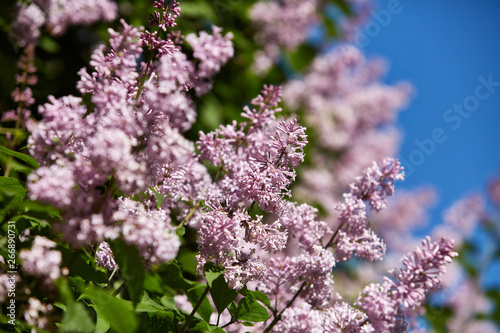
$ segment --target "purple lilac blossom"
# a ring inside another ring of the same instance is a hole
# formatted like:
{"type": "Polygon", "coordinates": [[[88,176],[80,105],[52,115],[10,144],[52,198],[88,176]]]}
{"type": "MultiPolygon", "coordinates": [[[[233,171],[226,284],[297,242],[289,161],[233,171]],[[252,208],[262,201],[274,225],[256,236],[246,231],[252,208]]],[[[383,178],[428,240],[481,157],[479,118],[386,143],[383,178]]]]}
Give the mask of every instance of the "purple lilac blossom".
{"type": "Polygon", "coordinates": [[[100,267],[108,270],[112,270],[116,268],[116,262],[115,262],[113,254],[109,245],[107,242],[102,242],[99,246],[97,251],[96,252],[96,264],[100,267]]]}
{"type": "Polygon", "coordinates": [[[148,263],[152,265],[168,262],[175,258],[180,246],[180,240],[170,222],[170,218],[167,211],[160,209],[149,209],[140,203],[126,198],[119,199],[119,208],[113,215],[114,220],[121,221],[120,230],[122,238],[129,244],[137,247],[142,258],[148,263]]]}
{"type": "Polygon", "coordinates": [[[458,255],[453,249],[453,241],[448,242],[444,239],[432,243],[428,237],[422,241],[422,246],[402,258],[404,268],[399,270],[392,270],[393,280],[386,277],[382,284],[372,284],[366,287],[358,297],[355,303],[361,310],[365,312],[376,331],[385,332],[400,332],[405,324],[399,318],[403,315],[413,317],[417,310],[421,310],[426,294],[440,285],[441,278],[446,271],[446,265],[450,263],[452,258],[458,255]]]}
{"type": "Polygon", "coordinates": [[[34,0],[27,3],[19,1],[17,5],[17,10],[11,28],[12,36],[22,48],[30,44],[36,45],[41,34],[41,29],[44,24],[50,35],[57,36],[62,35],[70,25],[89,25],[99,21],[113,21],[117,16],[118,7],[115,2],[108,0],[34,0]]]}
{"type": "Polygon", "coordinates": [[[339,214],[339,220],[340,224],[338,228],[339,234],[336,241],[336,252],[340,261],[346,261],[355,255],[360,259],[364,259],[368,261],[380,260],[384,257],[386,250],[385,243],[368,227],[368,218],[365,200],[373,210],[378,211],[385,207],[387,197],[392,196],[395,190],[394,185],[394,181],[404,179],[403,168],[397,160],[385,158],[381,169],[374,161],[372,166],[364,170],[362,176],[358,176],[354,182],[350,184],[350,192],[344,195],[344,203],[337,204],[337,210],[339,214]]]}
{"type": "Polygon", "coordinates": [[[43,277],[46,283],[52,282],[60,277],[61,271],[60,267],[62,259],[61,253],[56,250],[51,250],[56,247],[56,243],[42,236],[35,236],[32,247],[29,251],[24,249],[20,252],[19,256],[23,263],[22,270],[28,274],[43,277]]]}
{"type": "Polygon", "coordinates": [[[30,297],[28,300],[28,306],[23,315],[24,319],[26,320],[27,324],[41,329],[48,329],[49,321],[48,317],[49,313],[53,310],[52,304],[44,304],[38,299],[34,297],[30,297]]]}
{"type": "Polygon", "coordinates": [[[256,41],[263,46],[263,50],[257,52],[255,56],[253,67],[256,72],[261,74],[265,74],[273,64],[277,62],[281,49],[293,51],[307,39],[313,26],[319,22],[319,17],[316,11],[317,4],[317,0],[308,0],[304,1],[296,0],[284,0],[282,1],[258,1],[252,8],[250,12],[250,17],[257,30],[256,41]]]}

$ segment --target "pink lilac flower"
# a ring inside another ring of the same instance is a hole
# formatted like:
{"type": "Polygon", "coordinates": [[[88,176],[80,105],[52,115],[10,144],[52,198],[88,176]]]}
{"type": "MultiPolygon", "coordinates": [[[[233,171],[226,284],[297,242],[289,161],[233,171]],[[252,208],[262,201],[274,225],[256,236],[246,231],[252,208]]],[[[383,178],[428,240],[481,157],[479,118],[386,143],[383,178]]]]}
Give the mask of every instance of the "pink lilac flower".
{"type": "Polygon", "coordinates": [[[17,5],[15,17],[12,23],[10,32],[12,37],[19,43],[19,46],[24,47],[30,44],[36,45],[41,34],[40,29],[45,23],[46,19],[44,14],[40,7],[33,3],[29,4],[19,2],[17,5]]]}
{"type": "MultiPolygon", "coordinates": [[[[491,302],[483,292],[481,292],[480,287],[470,280],[464,280],[459,286],[455,287],[451,290],[452,294],[446,304],[448,306],[453,310],[453,315],[448,322],[448,329],[451,331],[458,331],[462,328],[472,326],[479,316],[489,313],[493,309],[493,305],[491,302]]],[[[488,330],[483,332],[489,332],[488,330]]]]}
{"type": "Polygon", "coordinates": [[[179,17],[181,9],[178,1],[168,1],[168,6],[165,2],[165,0],[155,0],[153,6],[156,10],[150,17],[150,26],[158,26],[162,31],[167,31],[168,27],[172,28],[172,27],[176,26],[175,20],[179,17]]]}
{"type": "Polygon", "coordinates": [[[294,50],[306,40],[310,33],[311,28],[319,22],[319,17],[316,11],[317,1],[315,0],[300,1],[296,0],[286,0],[282,1],[260,1],[255,4],[250,12],[250,17],[257,30],[256,41],[263,46],[263,52],[259,53],[254,62],[253,66],[259,73],[263,73],[267,72],[272,64],[277,62],[281,48],[288,50],[294,50]]]}
{"type": "Polygon", "coordinates": [[[34,0],[47,14],[47,28],[50,34],[57,36],[62,35],[70,25],[89,25],[98,21],[111,21],[116,19],[118,8],[115,2],[108,0],[70,0],[58,1],[52,0],[48,1],[34,0]]]}
{"type": "Polygon", "coordinates": [[[469,235],[473,230],[479,221],[486,215],[485,210],[485,205],[484,200],[481,195],[471,195],[460,200],[454,203],[452,207],[448,208],[445,212],[443,217],[446,224],[457,230],[464,235],[469,235]]]}
{"type": "Polygon", "coordinates": [[[99,246],[97,251],[96,252],[96,264],[100,267],[108,270],[112,270],[116,268],[116,262],[115,262],[113,254],[109,245],[107,242],[102,242],[99,246]]]}
{"type": "Polygon", "coordinates": [[[283,209],[285,204],[284,197],[291,195],[289,187],[295,178],[295,168],[303,159],[303,148],[307,142],[304,128],[297,124],[296,120],[278,121],[275,117],[275,113],[282,110],[276,107],[280,99],[280,88],[271,86],[265,86],[262,95],[252,100],[252,104],[258,108],[245,107],[242,116],[250,120],[239,124],[235,122],[230,125],[222,126],[213,132],[206,135],[201,132],[198,147],[201,153],[201,159],[223,168],[224,176],[219,182],[222,188],[227,194],[226,198],[231,204],[248,201],[257,203],[261,209],[269,212],[278,213],[283,209]]]}
{"type": "Polygon", "coordinates": [[[38,299],[31,296],[28,300],[28,307],[23,314],[24,320],[26,320],[27,324],[36,327],[40,329],[49,329],[49,314],[53,309],[52,304],[47,304],[43,303],[38,299]]]}
{"type": "Polygon", "coordinates": [[[199,252],[197,256],[198,272],[203,274],[203,267],[207,262],[211,262],[226,269],[224,273],[226,280],[231,287],[239,289],[247,282],[260,278],[265,271],[265,266],[256,253],[256,245],[268,252],[275,252],[283,249],[286,243],[286,233],[281,231],[279,223],[263,225],[260,217],[254,220],[246,213],[240,210],[236,211],[229,211],[218,205],[211,205],[211,211],[205,214],[199,228],[198,246],[199,252]]]}
{"type": "Polygon", "coordinates": [[[386,248],[384,242],[376,236],[374,232],[368,227],[368,219],[365,201],[376,211],[378,211],[385,207],[386,199],[394,194],[394,182],[397,180],[402,180],[404,176],[403,169],[398,161],[389,158],[384,160],[383,164],[381,168],[374,162],[372,167],[365,169],[362,175],[356,178],[356,181],[350,184],[350,192],[344,195],[344,203],[339,203],[337,206],[340,224],[338,228],[339,236],[331,241],[335,241],[337,255],[341,261],[347,261],[354,255],[369,261],[379,260],[383,258],[386,248]]]}
{"type": "Polygon", "coordinates": [[[19,254],[20,258],[23,262],[22,270],[28,274],[44,277],[47,283],[52,282],[58,278],[59,278],[61,272],[60,268],[62,257],[60,252],[52,249],[56,247],[56,243],[42,236],[36,236],[34,239],[32,248],[28,250],[23,249],[19,254]]]}
{"type": "Polygon", "coordinates": [[[427,210],[436,200],[437,195],[434,189],[430,187],[422,187],[412,191],[398,191],[384,209],[372,216],[372,226],[376,229],[383,233],[383,230],[392,229],[398,229],[401,233],[416,227],[424,225],[427,219],[426,212],[427,210]]]}
{"type": "Polygon", "coordinates": [[[45,25],[50,35],[57,36],[62,35],[70,25],[89,25],[98,21],[111,21],[116,18],[118,7],[113,1],[107,0],[32,0],[27,4],[23,2],[19,1],[17,5],[17,9],[11,29],[12,36],[22,48],[30,44],[36,45],[41,34],[41,27],[45,25]]]}
{"type": "MultiPolygon", "coordinates": [[[[208,80],[220,71],[221,65],[225,64],[228,60],[234,56],[234,49],[231,40],[233,38],[233,34],[229,33],[224,36],[221,33],[223,29],[214,25],[212,27],[212,35],[202,30],[199,34],[199,37],[194,34],[190,34],[186,37],[186,41],[193,47],[193,57],[199,61],[197,68],[197,75],[199,80],[208,80]]],[[[198,84],[196,90],[199,95],[205,94],[211,87],[211,84],[207,85],[202,85],[198,84]]]]}
{"type": "Polygon", "coordinates": [[[334,305],[326,309],[320,314],[323,320],[322,327],[324,328],[324,332],[341,333],[347,332],[352,333],[362,333],[375,332],[375,331],[371,324],[367,320],[367,315],[343,302],[338,302],[334,305]]]}
{"type": "Polygon", "coordinates": [[[488,193],[489,197],[493,202],[495,205],[500,206],[500,177],[496,177],[489,182],[488,187],[488,193]]]}
{"type": "Polygon", "coordinates": [[[400,320],[402,315],[415,315],[415,311],[421,308],[427,293],[440,285],[441,278],[446,271],[445,266],[450,263],[452,258],[458,255],[453,249],[453,241],[448,242],[444,239],[432,243],[429,237],[422,241],[422,246],[402,258],[404,268],[392,271],[394,279],[385,278],[383,284],[372,284],[364,289],[354,304],[365,312],[376,331],[391,332],[404,328],[404,321],[400,320]]]}
{"type": "Polygon", "coordinates": [[[368,201],[372,209],[379,211],[386,206],[386,198],[392,196],[394,193],[394,182],[397,180],[403,180],[404,178],[403,168],[399,161],[391,159],[385,159],[381,168],[374,162],[370,168],[365,169],[362,176],[357,177],[355,182],[350,184],[350,191],[353,196],[364,201],[368,201]]]}
{"type": "Polygon", "coordinates": [[[119,199],[119,208],[113,215],[114,220],[121,222],[120,229],[120,233],[126,243],[137,247],[143,259],[148,263],[153,265],[168,262],[175,258],[180,246],[179,238],[170,223],[170,218],[167,211],[160,209],[149,209],[140,203],[126,198],[119,199]]]}
{"type": "Polygon", "coordinates": [[[300,246],[306,250],[311,250],[316,245],[321,245],[321,241],[326,234],[331,233],[329,226],[323,221],[318,221],[317,218],[318,210],[311,206],[306,204],[299,205],[295,203],[288,203],[282,214],[279,218],[280,223],[285,227],[290,234],[291,237],[297,238],[300,246]]]}
{"type": "MultiPolygon", "coordinates": [[[[64,222],[56,226],[63,234],[63,238],[74,246],[80,246],[89,242],[100,242],[122,236],[132,242],[133,230],[139,230],[145,234],[152,231],[143,225],[148,216],[157,222],[152,224],[165,229],[165,235],[156,235],[150,239],[161,241],[164,237],[171,251],[161,245],[149,243],[140,244],[146,260],[153,263],[167,261],[175,256],[178,241],[170,237],[168,214],[174,209],[180,213],[181,218],[188,215],[192,206],[183,202],[193,200],[192,205],[206,198],[211,182],[206,169],[196,160],[193,143],[182,136],[181,132],[188,130],[196,118],[194,104],[186,91],[196,86],[199,75],[193,63],[177,48],[168,54],[160,54],[158,59],[148,64],[138,64],[142,52],[141,31],[122,20],[120,31],[110,30],[110,47],[101,45],[92,53],[91,65],[95,68],[90,75],[85,68],[79,72],[81,79],[76,86],[82,94],[91,94],[91,107],[84,106],[81,98],[69,96],[57,99],[50,97],[48,103],[39,108],[44,117],[28,141],[30,150],[43,166],[31,176],[29,185],[31,197],[62,209],[64,222]],[[117,211],[123,213],[122,201],[116,201],[111,192],[118,190],[123,195],[131,195],[147,191],[148,187],[159,184],[158,189],[169,199],[164,201],[162,210],[153,211],[137,207],[138,221],[126,223],[116,217],[117,211]],[[57,187],[56,194],[43,193],[44,186],[57,187]],[[139,75],[140,67],[144,72],[139,75]],[[147,251],[155,252],[147,255],[147,251]]],[[[175,19],[169,11],[163,19],[168,20],[175,19]]],[[[170,9],[177,15],[179,10],[170,9]]],[[[226,50],[231,42],[226,41],[226,50]]],[[[173,21],[167,24],[173,26],[173,21]]]]}

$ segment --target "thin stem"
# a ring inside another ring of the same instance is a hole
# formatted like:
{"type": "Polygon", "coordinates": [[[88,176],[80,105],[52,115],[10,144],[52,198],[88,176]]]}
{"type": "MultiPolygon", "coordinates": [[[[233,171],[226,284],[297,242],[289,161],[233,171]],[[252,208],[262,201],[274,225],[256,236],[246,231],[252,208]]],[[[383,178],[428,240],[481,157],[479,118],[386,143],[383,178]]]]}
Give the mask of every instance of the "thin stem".
{"type": "Polygon", "coordinates": [[[271,331],[271,330],[281,319],[281,317],[284,311],[291,306],[296,299],[303,290],[306,284],[306,282],[303,282],[303,283],[299,289],[294,296],[280,312],[277,316],[275,316],[273,320],[269,326],[263,331],[263,333],[267,333],[271,331]]]}
{"type": "Polygon", "coordinates": [[[256,201],[253,201],[248,210],[248,213],[250,213],[250,212],[255,205],[256,203],[256,201]]]}
{"type": "Polygon", "coordinates": [[[221,328],[224,328],[236,322],[233,320],[232,320],[222,326],[221,328]]]}
{"type": "Polygon", "coordinates": [[[144,83],[146,79],[148,71],[149,71],[150,65],[153,59],[154,55],[154,53],[152,52],[148,61],[146,65],[146,67],[142,76],[141,76],[136,97],[136,101],[138,101],[142,91],[144,87],[144,83]]]}
{"type": "Polygon", "coordinates": [[[119,289],[117,289],[113,292],[113,296],[117,296],[126,286],[126,281],[125,281],[117,288],[119,289]]]}
{"type": "Polygon", "coordinates": [[[183,333],[186,329],[189,323],[192,319],[203,301],[207,295],[210,289],[210,286],[207,285],[207,286],[200,298],[195,306],[181,329],[180,333],[183,333]]]}
{"type": "Polygon", "coordinates": [[[324,247],[325,249],[329,247],[331,245],[332,245],[338,233],[344,224],[344,222],[342,222],[336,230],[329,241],[328,242],[324,247]]]}
{"type": "Polygon", "coordinates": [[[196,205],[193,207],[191,209],[187,216],[186,216],[176,228],[177,229],[181,228],[194,214],[200,206],[201,205],[201,201],[198,201],[196,205]]]}

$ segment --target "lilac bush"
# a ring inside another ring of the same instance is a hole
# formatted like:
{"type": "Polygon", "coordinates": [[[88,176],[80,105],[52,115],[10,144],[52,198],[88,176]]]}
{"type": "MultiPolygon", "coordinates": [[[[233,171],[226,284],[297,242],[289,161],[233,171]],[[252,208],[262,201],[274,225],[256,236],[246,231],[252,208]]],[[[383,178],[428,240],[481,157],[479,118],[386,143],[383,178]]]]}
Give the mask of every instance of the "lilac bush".
{"type": "MultiPolygon", "coordinates": [[[[29,86],[35,85],[33,56],[44,25],[50,35],[62,35],[70,25],[113,20],[118,14],[116,4],[106,1],[98,3],[70,0],[20,2],[10,32],[25,52],[13,97],[19,108],[8,112],[3,120],[17,120],[15,130],[28,129],[27,145],[30,156],[11,150],[21,143],[16,136],[8,137],[10,162],[16,157],[32,166],[26,177],[26,188],[6,170],[1,185],[13,187],[15,209],[1,216],[16,219],[19,261],[1,253],[6,272],[23,267],[18,291],[26,296],[19,305],[25,316],[13,319],[22,330],[102,331],[245,332],[403,332],[418,328],[427,295],[440,286],[447,267],[455,256],[452,239],[426,237],[420,246],[403,256],[383,281],[356,281],[356,297],[346,297],[342,281],[346,265],[384,260],[393,236],[387,229],[424,214],[418,207],[392,202],[397,182],[404,180],[404,169],[394,157],[398,135],[392,126],[397,112],[406,104],[410,90],[407,85],[385,86],[378,81],[383,68],[379,62],[368,62],[357,48],[345,45],[314,59],[303,75],[280,85],[264,84],[257,96],[251,96],[236,119],[209,130],[197,128],[199,99],[216,92],[219,72],[242,58],[236,51],[238,31],[228,31],[213,24],[207,30],[185,35],[175,29],[182,18],[182,2],[154,0],[148,27],[136,27],[120,18],[118,29],[108,29],[109,42],[96,46],[90,57],[89,68],[82,68],[75,86],[80,95],[50,96],[38,108],[39,121],[30,118],[30,107],[35,103],[29,86]]],[[[282,51],[299,48],[309,36],[309,29],[321,21],[314,1],[258,2],[250,11],[258,47],[252,60],[259,75],[263,75],[280,59],[282,51]]],[[[342,23],[346,33],[367,9],[366,1],[352,1],[358,13],[342,23]]],[[[424,206],[433,200],[431,191],[412,194],[424,206]]],[[[0,280],[0,301],[8,300],[9,281],[0,280]]],[[[452,226],[462,215],[460,209],[448,213],[452,226]]],[[[395,237],[409,231],[402,226],[395,237]]],[[[2,224],[8,232],[12,222],[2,224]]]]}

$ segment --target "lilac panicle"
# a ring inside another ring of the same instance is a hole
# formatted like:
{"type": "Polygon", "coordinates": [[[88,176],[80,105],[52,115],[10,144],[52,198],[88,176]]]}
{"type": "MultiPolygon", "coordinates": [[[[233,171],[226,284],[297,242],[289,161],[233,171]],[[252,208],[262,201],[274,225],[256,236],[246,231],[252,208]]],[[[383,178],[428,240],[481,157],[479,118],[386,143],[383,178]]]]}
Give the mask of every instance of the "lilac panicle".
{"type": "Polygon", "coordinates": [[[422,306],[427,293],[439,286],[443,275],[446,271],[446,265],[450,263],[452,258],[458,255],[453,249],[453,241],[447,241],[443,238],[438,241],[432,242],[429,236],[422,241],[422,246],[402,258],[404,268],[392,271],[394,279],[385,278],[383,284],[373,284],[367,287],[358,297],[355,304],[368,315],[369,320],[377,331],[386,332],[397,332],[401,322],[397,320],[400,315],[412,316],[422,306]]]}
{"type": "Polygon", "coordinates": [[[18,2],[17,5],[15,18],[10,28],[11,36],[18,42],[21,47],[24,47],[30,44],[36,45],[41,34],[40,29],[45,24],[46,18],[41,8],[37,5],[33,3],[29,4],[29,5],[23,2],[18,2]]]}
{"type": "Polygon", "coordinates": [[[265,271],[265,265],[255,253],[258,245],[262,250],[273,253],[282,250],[286,244],[287,237],[286,232],[281,231],[279,223],[263,225],[261,216],[254,220],[244,211],[229,212],[219,205],[210,205],[212,210],[205,214],[199,228],[198,246],[199,252],[197,256],[198,272],[202,274],[205,263],[210,262],[225,268],[225,279],[232,288],[240,289],[247,282],[261,278],[265,271]]]}
{"type": "Polygon", "coordinates": [[[243,116],[249,120],[240,124],[234,122],[230,125],[223,126],[209,134],[200,133],[200,139],[197,144],[200,151],[202,160],[206,160],[214,165],[223,167],[225,174],[219,183],[229,195],[228,202],[243,202],[248,201],[258,203],[263,210],[270,212],[280,212],[285,205],[284,196],[291,196],[289,187],[295,178],[295,168],[303,159],[303,148],[307,142],[305,128],[297,124],[295,119],[282,121],[278,121],[275,116],[275,112],[282,111],[277,106],[280,100],[281,88],[272,86],[264,86],[263,93],[251,101],[257,108],[251,109],[245,106],[243,116]]]}
{"type": "Polygon", "coordinates": [[[33,1],[33,3],[27,4],[21,1],[17,2],[17,10],[11,28],[12,36],[22,48],[30,44],[36,45],[41,34],[41,29],[44,24],[49,34],[56,36],[62,35],[70,25],[89,25],[100,20],[105,21],[111,21],[116,18],[118,8],[115,2],[108,0],[67,0],[63,1],[55,0],[46,0],[42,1],[33,1]]]}
{"type": "MultiPolygon", "coordinates": [[[[52,304],[47,304],[40,302],[40,300],[34,297],[29,297],[28,302],[28,306],[23,315],[24,319],[28,325],[42,329],[49,329],[49,323],[50,313],[54,308],[52,304]]],[[[36,331],[33,328],[32,331],[36,331]]]]}
{"type": "Polygon", "coordinates": [[[281,102],[282,92],[282,87],[270,85],[271,86],[264,85],[264,89],[262,90],[260,95],[251,100],[251,104],[259,108],[257,109],[250,109],[247,105],[243,109],[242,117],[249,119],[250,126],[254,127],[258,127],[266,124],[266,122],[272,121],[276,120],[275,113],[283,110],[277,106],[281,102]]]}
{"type": "Polygon", "coordinates": [[[369,202],[369,203],[373,210],[379,211],[386,206],[386,198],[394,195],[394,182],[397,180],[403,180],[404,178],[403,168],[398,160],[387,158],[383,162],[382,168],[379,168],[375,161],[370,168],[365,169],[362,176],[357,177],[355,182],[350,185],[350,192],[357,198],[369,202]]]}
{"type": "Polygon", "coordinates": [[[170,223],[170,218],[167,211],[153,209],[149,209],[140,203],[126,198],[119,199],[119,208],[113,215],[114,220],[121,221],[120,231],[122,236],[126,243],[137,247],[142,258],[149,264],[156,265],[170,261],[175,258],[180,246],[179,238],[170,223]]]}
{"type": "Polygon", "coordinates": [[[62,260],[61,252],[52,249],[56,248],[56,243],[42,236],[36,236],[34,239],[32,248],[28,250],[23,249],[20,253],[20,258],[23,262],[22,270],[28,274],[43,277],[47,283],[53,282],[55,280],[60,277],[61,271],[60,267],[62,260]]]}
{"type": "Polygon", "coordinates": [[[403,169],[400,165],[399,161],[387,158],[385,159],[381,168],[374,162],[372,166],[364,170],[363,175],[356,178],[356,181],[350,184],[350,192],[344,195],[344,203],[338,204],[336,208],[339,213],[339,219],[340,223],[336,246],[336,251],[340,261],[347,261],[354,255],[369,261],[379,260],[383,258],[385,254],[386,247],[384,243],[368,226],[368,219],[365,201],[367,201],[372,208],[377,211],[385,207],[386,199],[394,194],[394,182],[403,178],[403,169]]]}
{"type": "Polygon", "coordinates": [[[432,243],[430,237],[426,237],[422,242],[422,247],[417,249],[403,257],[402,262],[405,268],[393,271],[394,280],[387,280],[393,291],[393,297],[402,301],[405,309],[413,310],[422,305],[427,292],[438,287],[442,277],[446,270],[445,265],[451,263],[453,257],[459,256],[453,249],[453,241],[447,242],[444,238],[432,243]]]}
{"type": "Polygon", "coordinates": [[[315,245],[321,245],[321,239],[328,233],[332,233],[329,227],[325,222],[317,220],[317,216],[318,210],[315,208],[306,204],[299,205],[295,203],[288,203],[282,214],[279,218],[280,223],[287,229],[291,237],[297,238],[300,246],[306,250],[311,251],[315,245]]]}
{"type": "Polygon", "coordinates": [[[199,34],[199,37],[194,34],[190,34],[186,36],[186,40],[193,48],[193,57],[200,61],[198,68],[198,75],[202,78],[209,78],[211,77],[220,70],[222,64],[225,64],[228,60],[234,56],[234,49],[231,40],[233,38],[233,34],[229,33],[224,36],[221,33],[223,29],[214,25],[212,27],[212,35],[202,30],[199,34]]]}
{"type": "Polygon", "coordinates": [[[150,17],[150,26],[156,26],[164,31],[177,25],[175,21],[180,14],[181,8],[177,0],[167,0],[168,4],[163,0],[155,0],[153,6],[156,10],[150,17]]]}
{"type": "Polygon", "coordinates": [[[108,270],[112,270],[116,268],[116,263],[111,249],[108,243],[106,242],[102,242],[99,246],[97,251],[96,252],[96,264],[100,267],[108,270]]]}
{"type": "Polygon", "coordinates": [[[282,1],[258,1],[252,8],[250,12],[250,16],[257,31],[256,40],[259,44],[263,46],[263,50],[256,53],[256,55],[253,67],[257,74],[263,74],[267,72],[273,64],[277,62],[281,49],[289,50],[293,50],[303,43],[309,35],[310,29],[319,21],[319,17],[316,11],[317,4],[317,0],[284,0],[282,1]]]}

